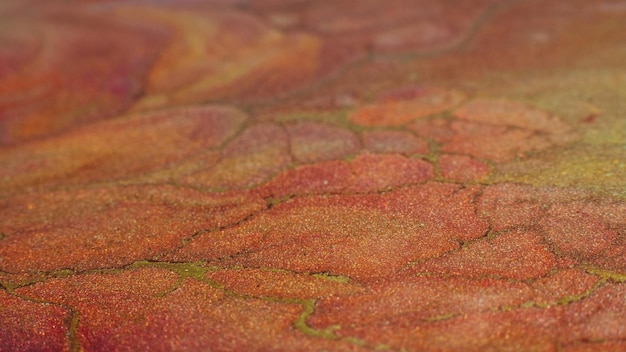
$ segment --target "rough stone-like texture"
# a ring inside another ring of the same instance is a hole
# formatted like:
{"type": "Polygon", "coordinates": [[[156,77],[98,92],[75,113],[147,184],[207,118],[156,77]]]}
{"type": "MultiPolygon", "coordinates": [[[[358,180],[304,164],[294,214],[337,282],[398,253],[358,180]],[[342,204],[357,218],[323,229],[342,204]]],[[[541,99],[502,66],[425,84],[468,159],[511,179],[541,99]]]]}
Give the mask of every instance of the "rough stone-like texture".
{"type": "Polygon", "coordinates": [[[159,186],[132,186],[113,188],[93,188],[22,195],[9,198],[0,205],[3,215],[0,225],[3,232],[2,246],[0,246],[0,269],[9,272],[48,271],[64,269],[81,270],[129,264],[137,260],[147,259],[181,245],[183,240],[190,238],[199,231],[226,226],[235,223],[264,208],[266,203],[261,199],[238,194],[228,195],[213,195],[163,185],[159,186]]]}
{"type": "Polygon", "coordinates": [[[330,347],[327,341],[300,339],[290,323],[301,314],[302,307],[296,302],[274,302],[260,298],[229,295],[207,283],[188,278],[177,281],[177,275],[168,270],[148,268],[126,271],[118,274],[84,275],[63,279],[57,279],[16,290],[22,295],[59,304],[69,305],[79,312],[82,323],[75,332],[76,341],[83,349],[97,351],[147,349],[156,347],[160,349],[194,351],[211,345],[217,350],[270,349],[277,337],[282,340],[284,348],[295,348],[299,342],[306,351],[316,348],[330,347]],[[269,319],[270,325],[264,320],[269,319]]]}
{"type": "Polygon", "coordinates": [[[131,178],[169,167],[170,165],[198,155],[203,161],[215,154],[219,155],[219,147],[234,134],[246,119],[245,115],[231,108],[221,107],[193,107],[195,108],[173,109],[162,112],[142,114],[109,120],[77,128],[61,137],[55,137],[28,145],[22,148],[10,148],[0,151],[0,161],[7,167],[0,170],[0,176],[4,181],[0,187],[0,192],[19,192],[26,188],[38,188],[42,186],[74,185],[84,183],[110,182],[114,180],[131,178]]]}
{"type": "Polygon", "coordinates": [[[223,148],[221,160],[205,169],[194,173],[184,178],[182,182],[198,187],[215,190],[226,190],[253,186],[267,179],[287,166],[291,160],[287,136],[283,128],[275,124],[265,123],[249,127],[223,148]]]}
{"type": "Polygon", "coordinates": [[[141,28],[102,11],[90,11],[84,6],[70,6],[49,2],[43,4],[33,1],[2,4],[0,42],[2,47],[0,55],[0,144],[13,144],[69,129],[81,123],[98,120],[119,114],[130,107],[144,88],[142,82],[152,62],[159,53],[165,39],[164,34],[149,28],[141,28]]]}
{"type": "Polygon", "coordinates": [[[0,350],[45,351],[53,351],[66,350],[70,347],[67,337],[69,330],[68,321],[70,317],[69,311],[65,308],[58,305],[50,305],[46,303],[26,300],[21,297],[12,295],[4,291],[0,291],[0,319],[2,326],[0,333],[0,350]]]}
{"type": "Polygon", "coordinates": [[[411,134],[403,131],[373,131],[363,133],[362,136],[364,148],[375,153],[392,153],[415,154],[427,154],[429,150],[428,145],[426,141],[418,138],[411,134]]]}
{"type": "Polygon", "coordinates": [[[305,298],[310,299],[338,295],[347,295],[362,292],[361,285],[350,283],[348,277],[330,276],[321,274],[313,275],[284,271],[256,269],[227,269],[207,273],[206,278],[210,279],[239,294],[270,297],[277,297],[282,299],[293,298],[305,298]]]}
{"type": "Polygon", "coordinates": [[[433,178],[433,166],[422,159],[410,158],[392,154],[360,154],[349,162],[337,161],[324,162],[300,166],[282,173],[258,189],[265,197],[270,196],[274,198],[296,195],[334,193],[363,193],[381,191],[404,185],[411,185],[423,182],[433,178]]]}
{"type": "Polygon", "coordinates": [[[439,172],[442,178],[452,181],[466,182],[479,181],[485,178],[489,173],[489,166],[482,162],[466,155],[453,155],[446,154],[439,156],[438,161],[439,172]]]}
{"type": "Polygon", "coordinates": [[[538,235],[531,232],[520,232],[503,233],[492,239],[486,239],[469,244],[460,251],[433,259],[417,266],[416,270],[421,272],[474,277],[491,276],[521,280],[539,277],[544,275],[557,264],[555,258],[549,250],[548,245],[538,235]]]}
{"type": "Polygon", "coordinates": [[[459,247],[457,240],[469,240],[482,236],[487,228],[486,224],[477,218],[472,200],[476,190],[471,188],[460,190],[458,186],[439,184],[428,184],[423,186],[390,192],[384,195],[326,196],[299,198],[279,204],[242,225],[218,232],[201,234],[179,251],[167,256],[170,261],[210,260],[217,265],[235,265],[282,268],[299,272],[325,272],[364,279],[392,274],[400,270],[412,261],[432,258],[459,247]],[[443,204],[443,198],[450,202],[447,206],[443,204]]]}
{"type": "Polygon", "coordinates": [[[351,132],[347,130],[331,126],[309,122],[300,122],[287,127],[290,139],[291,152],[296,162],[301,163],[307,163],[330,160],[340,159],[354,153],[360,148],[360,144],[356,136],[351,132]]]}
{"type": "Polygon", "coordinates": [[[626,349],[626,137],[626,7],[623,1],[373,0],[301,1],[297,0],[45,1],[0,2],[0,351],[295,351],[618,351],[626,349]]]}
{"type": "Polygon", "coordinates": [[[367,126],[394,126],[403,125],[415,119],[421,118],[448,110],[456,105],[463,100],[463,95],[455,91],[445,91],[440,89],[432,88],[411,87],[396,91],[388,92],[382,96],[376,104],[364,106],[353,112],[350,116],[350,120],[357,124],[367,126]]]}

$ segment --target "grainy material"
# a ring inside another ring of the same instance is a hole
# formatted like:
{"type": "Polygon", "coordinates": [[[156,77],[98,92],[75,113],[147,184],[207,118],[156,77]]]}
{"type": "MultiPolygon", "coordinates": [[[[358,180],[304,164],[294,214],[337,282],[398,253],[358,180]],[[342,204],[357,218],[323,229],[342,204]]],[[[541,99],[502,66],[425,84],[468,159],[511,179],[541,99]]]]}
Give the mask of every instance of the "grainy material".
{"type": "Polygon", "coordinates": [[[626,49],[626,7],[623,1],[378,0],[247,0],[45,1],[25,0],[0,2],[0,351],[564,351],[626,351],[626,49]]]}

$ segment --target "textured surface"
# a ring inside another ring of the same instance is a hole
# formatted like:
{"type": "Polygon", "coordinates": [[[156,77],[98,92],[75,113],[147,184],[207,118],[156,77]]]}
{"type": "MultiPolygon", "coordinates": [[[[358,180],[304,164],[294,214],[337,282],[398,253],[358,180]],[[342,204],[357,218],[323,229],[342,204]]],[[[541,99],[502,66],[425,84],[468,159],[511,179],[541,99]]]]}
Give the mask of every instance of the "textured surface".
{"type": "Polygon", "coordinates": [[[619,0],[495,1],[374,0],[46,1],[1,2],[0,8],[0,351],[195,351],[199,350],[400,351],[615,351],[626,350],[626,2],[619,0]]]}

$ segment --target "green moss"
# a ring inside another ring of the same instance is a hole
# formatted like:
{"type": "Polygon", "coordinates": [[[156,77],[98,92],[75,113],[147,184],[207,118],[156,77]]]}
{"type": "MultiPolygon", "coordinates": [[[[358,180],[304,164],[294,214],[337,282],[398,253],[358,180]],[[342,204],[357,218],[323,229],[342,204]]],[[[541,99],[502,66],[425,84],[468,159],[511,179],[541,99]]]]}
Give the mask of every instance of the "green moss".
{"type": "Polygon", "coordinates": [[[601,286],[604,284],[604,280],[599,280],[590,288],[584,292],[580,294],[576,295],[570,295],[562,297],[556,302],[556,304],[561,305],[565,305],[576,302],[588,297],[596,290],[601,286]]]}
{"type": "Polygon", "coordinates": [[[339,275],[334,275],[326,273],[315,273],[317,274],[312,274],[313,277],[320,278],[325,280],[339,283],[346,284],[350,282],[350,278],[345,276],[339,275]]]}
{"type": "Polygon", "coordinates": [[[266,204],[270,207],[280,204],[290,199],[291,197],[290,195],[286,195],[278,198],[266,198],[266,204]]]}
{"type": "Polygon", "coordinates": [[[180,286],[186,278],[191,278],[204,283],[214,288],[223,289],[223,286],[204,277],[207,272],[217,270],[213,267],[205,267],[203,262],[189,263],[154,262],[150,261],[137,261],[126,267],[127,269],[148,268],[157,268],[171,271],[179,275],[178,279],[171,287],[155,295],[158,297],[163,297],[179,288],[180,286]]]}
{"type": "Polygon", "coordinates": [[[347,338],[342,338],[341,341],[345,341],[359,346],[367,346],[368,344],[365,340],[355,337],[345,337],[347,338]]]}
{"type": "Polygon", "coordinates": [[[557,301],[556,302],[557,305],[565,305],[579,301],[584,298],[588,296],[588,294],[584,294],[576,295],[570,295],[562,297],[557,301]]]}
{"type": "MultiPolygon", "coordinates": [[[[560,297],[554,301],[548,302],[541,302],[527,301],[518,306],[520,308],[538,308],[543,309],[548,308],[554,306],[562,305],[566,305],[580,301],[588,297],[601,286],[604,284],[605,280],[598,280],[592,287],[585,291],[579,294],[568,295],[560,297]]],[[[516,309],[518,307],[513,307],[507,306],[506,309],[500,308],[506,310],[516,309]]]]}
{"type": "Polygon", "coordinates": [[[30,285],[41,282],[43,282],[48,278],[48,274],[43,272],[37,272],[31,274],[24,278],[20,278],[15,281],[14,282],[14,278],[4,278],[7,280],[0,280],[0,286],[4,287],[7,291],[12,293],[16,289],[25,286],[30,285]]]}
{"type": "Polygon", "coordinates": [[[586,271],[591,274],[594,275],[601,277],[602,279],[618,283],[622,283],[626,282],[626,274],[613,272],[601,269],[592,268],[588,268],[586,271]]]}
{"type": "Polygon", "coordinates": [[[67,332],[70,348],[68,349],[72,352],[79,352],[83,349],[80,347],[79,340],[77,336],[77,332],[80,320],[79,313],[72,310],[71,313],[69,323],[68,334],[67,332]]]}
{"type": "Polygon", "coordinates": [[[457,316],[459,314],[455,313],[450,313],[446,314],[442,314],[431,317],[424,319],[425,321],[430,322],[435,322],[447,320],[451,319],[457,316]]]}
{"type": "Polygon", "coordinates": [[[345,163],[349,163],[353,161],[355,161],[354,160],[358,154],[358,153],[356,154],[351,154],[347,155],[340,159],[342,161],[347,162],[345,163]]]}
{"type": "Polygon", "coordinates": [[[545,305],[539,304],[535,303],[537,302],[530,301],[526,301],[519,306],[522,308],[531,308],[536,307],[543,308],[547,308],[548,306],[546,303],[545,305]]]}
{"type": "Polygon", "coordinates": [[[594,145],[611,145],[609,144],[620,145],[625,148],[626,148],[625,140],[626,142],[626,120],[622,119],[620,119],[613,121],[607,121],[602,124],[604,125],[594,128],[585,129],[585,134],[583,139],[584,143],[594,145]]]}
{"type": "Polygon", "coordinates": [[[73,270],[67,269],[60,269],[62,270],[57,270],[49,273],[48,276],[48,277],[59,278],[63,278],[71,276],[76,274],[73,270]]]}
{"type": "Polygon", "coordinates": [[[500,167],[500,173],[493,176],[493,181],[500,181],[520,182],[538,186],[550,185],[561,187],[571,187],[582,188],[602,194],[620,198],[626,198],[626,163],[624,156],[626,152],[624,147],[620,145],[605,145],[601,146],[579,145],[570,149],[554,150],[538,155],[533,158],[511,163],[500,167]]]}
{"type": "Polygon", "coordinates": [[[335,340],[339,338],[334,334],[334,330],[338,330],[341,326],[335,325],[330,326],[325,329],[321,330],[312,328],[306,323],[306,319],[314,312],[315,300],[309,299],[301,302],[303,309],[302,314],[298,317],[294,323],[295,328],[299,331],[308,336],[320,338],[335,340]]]}

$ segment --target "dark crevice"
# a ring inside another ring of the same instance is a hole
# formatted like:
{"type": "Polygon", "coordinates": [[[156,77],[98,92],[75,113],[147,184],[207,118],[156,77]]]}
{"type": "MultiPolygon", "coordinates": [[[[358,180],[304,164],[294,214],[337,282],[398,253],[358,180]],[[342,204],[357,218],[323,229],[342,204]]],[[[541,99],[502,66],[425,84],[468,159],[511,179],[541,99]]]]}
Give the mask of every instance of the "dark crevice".
{"type": "Polygon", "coordinates": [[[70,313],[69,321],[67,322],[68,328],[68,335],[67,337],[69,341],[69,352],[80,352],[82,351],[78,337],[78,333],[77,333],[79,326],[80,320],[80,316],[78,312],[74,309],[70,307],[66,307],[69,309],[70,313]]]}

